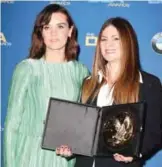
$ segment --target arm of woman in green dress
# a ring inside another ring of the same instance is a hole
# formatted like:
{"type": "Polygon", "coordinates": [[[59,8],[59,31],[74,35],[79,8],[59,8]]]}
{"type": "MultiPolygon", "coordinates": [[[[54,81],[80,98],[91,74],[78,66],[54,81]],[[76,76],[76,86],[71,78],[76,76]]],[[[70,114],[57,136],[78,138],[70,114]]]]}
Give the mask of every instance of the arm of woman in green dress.
{"type": "Polygon", "coordinates": [[[84,65],[82,65],[82,67],[80,71],[80,82],[82,86],[84,79],[88,77],[89,75],[90,77],[90,72],[86,66],[84,65]]]}
{"type": "Polygon", "coordinates": [[[16,155],[17,157],[16,150],[17,148],[19,143],[17,143],[17,138],[16,140],[18,133],[18,129],[20,125],[22,116],[24,109],[24,100],[27,93],[29,84],[31,81],[31,70],[28,63],[25,60],[17,65],[12,78],[12,82],[10,90],[8,105],[7,114],[5,122],[4,131],[4,166],[7,167],[17,167],[16,164],[16,155]]]}

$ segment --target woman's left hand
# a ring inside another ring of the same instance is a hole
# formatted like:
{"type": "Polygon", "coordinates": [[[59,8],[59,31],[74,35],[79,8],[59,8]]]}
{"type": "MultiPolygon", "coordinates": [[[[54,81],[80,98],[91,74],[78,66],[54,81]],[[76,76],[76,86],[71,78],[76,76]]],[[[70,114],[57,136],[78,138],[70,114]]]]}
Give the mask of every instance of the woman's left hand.
{"type": "Polygon", "coordinates": [[[72,152],[71,148],[66,145],[61,145],[61,146],[56,148],[56,154],[64,157],[71,157],[73,155],[72,152]]]}
{"type": "Polygon", "coordinates": [[[133,157],[126,157],[120,154],[116,153],[113,155],[115,160],[119,162],[123,162],[128,163],[133,161],[133,157]]]}

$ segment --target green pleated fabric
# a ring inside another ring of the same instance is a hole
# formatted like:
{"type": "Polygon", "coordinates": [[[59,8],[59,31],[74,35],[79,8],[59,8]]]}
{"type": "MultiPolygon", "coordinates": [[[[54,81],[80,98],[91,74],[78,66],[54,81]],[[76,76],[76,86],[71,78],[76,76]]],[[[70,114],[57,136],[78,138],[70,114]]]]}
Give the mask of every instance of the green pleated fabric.
{"type": "Polygon", "coordinates": [[[83,65],[76,61],[71,61],[64,63],[48,63],[42,58],[38,60],[31,59],[27,59],[23,61],[17,65],[13,75],[9,98],[7,115],[5,120],[4,141],[4,167],[73,167],[75,163],[75,159],[67,161],[67,159],[56,155],[54,151],[45,150],[41,149],[41,145],[42,137],[44,126],[44,121],[46,117],[47,109],[50,96],[51,97],[59,98],[73,101],[77,102],[80,98],[80,93],[82,82],[85,77],[89,75],[88,69],[83,65]]]}

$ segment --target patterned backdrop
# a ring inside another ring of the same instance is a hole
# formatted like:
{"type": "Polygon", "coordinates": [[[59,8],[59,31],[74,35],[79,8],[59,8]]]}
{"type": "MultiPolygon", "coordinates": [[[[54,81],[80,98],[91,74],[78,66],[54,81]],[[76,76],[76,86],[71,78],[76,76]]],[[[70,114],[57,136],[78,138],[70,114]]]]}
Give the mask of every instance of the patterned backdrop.
{"type": "MultiPolygon", "coordinates": [[[[142,68],[146,71],[151,73],[159,77],[162,82],[162,79],[162,7],[162,0],[136,1],[112,1],[102,0],[98,1],[92,0],[79,2],[77,1],[69,1],[65,0],[59,1],[40,1],[36,2],[28,1],[13,1],[1,0],[1,9],[2,13],[1,20],[2,23],[0,35],[1,43],[1,76],[2,80],[1,84],[2,86],[1,90],[2,94],[1,103],[1,133],[3,138],[4,119],[6,115],[7,101],[10,83],[12,75],[14,69],[16,64],[28,56],[29,52],[30,45],[31,39],[31,35],[34,23],[36,16],[45,6],[51,3],[55,3],[63,5],[69,10],[76,24],[79,31],[78,38],[81,50],[79,60],[85,64],[91,70],[94,53],[98,34],[102,24],[107,18],[116,16],[120,16],[125,18],[129,20],[135,29],[138,37],[140,49],[140,57],[142,68]]],[[[145,167],[162,167],[162,150],[146,163],[145,167]]]]}

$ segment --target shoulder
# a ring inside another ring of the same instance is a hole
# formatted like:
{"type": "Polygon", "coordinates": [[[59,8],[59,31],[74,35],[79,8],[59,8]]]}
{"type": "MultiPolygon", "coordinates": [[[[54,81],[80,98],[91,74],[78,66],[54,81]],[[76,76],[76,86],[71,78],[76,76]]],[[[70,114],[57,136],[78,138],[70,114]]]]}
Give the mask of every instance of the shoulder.
{"type": "Polygon", "coordinates": [[[162,84],[160,80],[157,76],[151,74],[143,71],[144,72],[141,72],[143,80],[143,84],[146,90],[146,94],[152,94],[152,96],[154,91],[155,95],[160,94],[161,98],[162,96],[162,84]]]}
{"type": "Polygon", "coordinates": [[[28,58],[30,59],[25,59],[21,61],[21,62],[16,65],[16,67],[29,67],[33,65],[31,64],[36,64],[37,61],[39,61],[34,59],[28,58]]]}
{"type": "Polygon", "coordinates": [[[83,74],[83,78],[84,78],[90,75],[90,73],[89,69],[86,67],[87,66],[82,63],[78,61],[74,61],[74,65],[75,63],[74,67],[77,74],[78,73],[79,76],[82,76],[83,74]]]}
{"type": "Polygon", "coordinates": [[[36,65],[39,64],[39,60],[31,59],[25,59],[23,60],[17,64],[16,65],[14,72],[18,73],[22,72],[21,73],[25,72],[23,73],[32,73],[33,69],[33,67],[34,67],[38,66],[36,65]]]}
{"type": "Polygon", "coordinates": [[[28,59],[25,59],[23,60],[17,64],[16,65],[15,71],[16,69],[16,71],[18,70],[22,70],[25,69],[23,70],[27,69],[26,70],[30,69],[30,64],[28,59]]]}
{"type": "Polygon", "coordinates": [[[85,64],[84,64],[80,62],[75,60],[74,63],[76,68],[80,69],[83,70],[81,69],[87,70],[88,70],[88,69],[85,64]]]}
{"type": "Polygon", "coordinates": [[[18,79],[29,78],[32,76],[32,71],[31,64],[30,64],[28,59],[25,59],[15,65],[15,69],[14,67],[12,78],[14,79],[18,79]]]}
{"type": "Polygon", "coordinates": [[[154,83],[158,84],[156,83],[161,84],[160,79],[156,76],[147,72],[143,71],[141,71],[142,76],[144,83],[150,83],[150,84],[154,83]]]}

